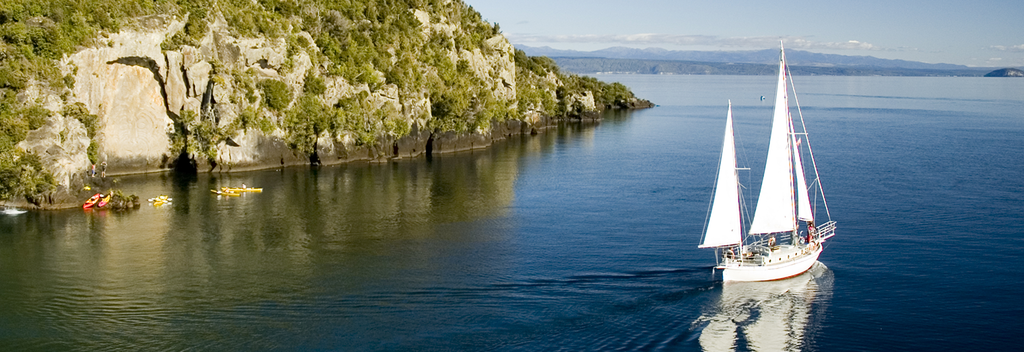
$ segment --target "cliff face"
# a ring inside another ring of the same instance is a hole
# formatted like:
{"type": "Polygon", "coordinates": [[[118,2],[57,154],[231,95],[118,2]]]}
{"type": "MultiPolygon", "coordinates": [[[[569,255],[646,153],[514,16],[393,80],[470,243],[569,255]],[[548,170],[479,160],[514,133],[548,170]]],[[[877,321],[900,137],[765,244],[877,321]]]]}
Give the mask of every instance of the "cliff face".
{"type": "Polygon", "coordinates": [[[170,149],[168,135],[173,132],[173,122],[168,115],[168,108],[164,95],[168,67],[165,55],[159,48],[167,35],[182,28],[184,23],[177,21],[164,22],[160,17],[146,22],[156,22],[155,28],[145,28],[114,33],[100,41],[102,46],[84,49],[60,61],[62,73],[73,75],[76,82],[67,100],[68,104],[83,103],[90,113],[99,117],[99,129],[95,137],[99,147],[98,162],[106,162],[108,173],[145,172],[159,169],[168,157],[170,149]]]}
{"type": "Polygon", "coordinates": [[[33,80],[17,94],[24,105],[38,104],[50,112],[44,125],[32,131],[17,148],[38,155],[59,188],[73,194],[90,164],[104,164],[107,175],[161,171],[177,167],[199,171],[231,171],[316,163],[330,164],[358,160],[382,160],[485,147],[494,140],[550,125],[552,116],[578,116],[582,113],[636,102],[622,85],[611,89],[593,79],[562,75],[549,59],[527,58],[469,7],[458,1],[437,2],[383,5],[369,2],[356,9],[309,4],[300,11],[249,4],[175,11],[132,18],[116,32],[101,33],[90,46],[65,55],[57,64],[66,87],[33,80]]]}
{"type": "MultiPolygon", "coordinates": [[[[431,101],[426,92],[413,90],[401,95],[397,85],[385,82],[375,89],[364,83],[353,84],[342,77],[324,75],[314,66],[309,52],[320,52],[309,33],[300,31],[294,36],[305,39],[308,46],[290,54],[285,38],[236,38],[223,17],[215,16],[198,48],[186,44],[175,50],[161,50],[161,44],[183,29],[185,21],[168,16],[150,16],[139,21],[147,26],[113,34],[101,40],[101,46],[82,50],[62,60],[62,71],[74,75],[76,83],[68,103],[83,102],[100,120],[98,161],[106,162],[109,175],[166,170],[180,155],[171,145],[176,123],[195,129],[206,120],[213,119],[213,128],[226,130],[223,140],[210,142],[208,154],[186,148],[186,154],[200,171],[250,169],[310,163],[309,155],[288,145],[289,133],[285,125],[286,113],[261,106],[266,97],[241,98],[268,93],[246,90],[246,85],[268,80],[281,82],[292,98],[284,103],[286,109],[294,107],[302,95],[307,76],[324,78],[325,89],[314,97],[323,106],[334,106],[344,99],[358,98],[358,103],[371,112],[385,111],[411,131],[404,135],[387,131],[375,137],[382,143],[357,145],[356,136],[348,130],[337,134],[322,133],[316,137],[315,153],[320,162],[333,163],[355,160],[413,156],[424,153],[430,132],[423,129],[431,122],[431,101]],[[256,126],[237,127],[238,115],[247,110],[270,122],[262,130],[256,126]],[[396,144],[409,145],[398,152],[385,150],[396,144]]],[[[482,87],[492,92],[496,100],[511,105],[516,99],[514,53],[512,45],[500,34],[486,40],[484,49],[446,51],[442,55],[453,64],[463,62],[482,87]]],[[[423,41],[436,34],[449,35],[461,29],[442,17],[437,23],[431,23],[429,14],[421,10],[414,10],[421,23],[423,41]]],[[[486,129],[462,132],[486,134],[486,129]]]]}

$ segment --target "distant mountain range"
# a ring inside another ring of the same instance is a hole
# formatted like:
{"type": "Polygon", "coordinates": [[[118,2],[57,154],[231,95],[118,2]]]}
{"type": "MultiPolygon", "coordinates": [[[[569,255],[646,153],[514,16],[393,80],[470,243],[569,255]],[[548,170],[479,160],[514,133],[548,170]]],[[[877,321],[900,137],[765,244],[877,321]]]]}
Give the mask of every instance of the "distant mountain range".
{"type": "MultiPolygon", "coordinates": [[[[622,47],[615,47],[593,51],[560,50],[546,47],[515,46],[532,56],[547,56],[556,60],[563,69],[578,73],[613,72],[695,74],[758,74],[762,65],[775,65],[778,59],[778,48],[752,51],[675,51],[658,48],[639,49],[622,47]]],[[[902,60],[884,59],[867,56],[852,56],[814,53],[800,50],[787,50],[787,58],[791,67],[796,71],[798,66],[806,74],[839,75],[898,75],[921,76],[981,76],[997,68],[981,68],[950,64],[933,64],[902,60]]]]}

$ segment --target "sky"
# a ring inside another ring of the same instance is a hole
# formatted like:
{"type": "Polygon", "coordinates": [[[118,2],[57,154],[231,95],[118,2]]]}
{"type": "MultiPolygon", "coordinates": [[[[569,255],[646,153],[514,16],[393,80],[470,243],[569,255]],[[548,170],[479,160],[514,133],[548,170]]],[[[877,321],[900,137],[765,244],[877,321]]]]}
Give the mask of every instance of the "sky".
{"type": "Polygon", "coordinates": [[[464,0],[490,22],[499,24],[502,32],[513,44],[561,49],[589,51],[618,46],[675,50],[724,51],[777,48],[781,39],[787,48],[830,54],[875,56],[879,58],[985,67],[1024,67],[1024,0],[975,0],[971,1],[923,0],[884,0],[827,1],[791,0],[762,1],[574,0],[464,0]]]}

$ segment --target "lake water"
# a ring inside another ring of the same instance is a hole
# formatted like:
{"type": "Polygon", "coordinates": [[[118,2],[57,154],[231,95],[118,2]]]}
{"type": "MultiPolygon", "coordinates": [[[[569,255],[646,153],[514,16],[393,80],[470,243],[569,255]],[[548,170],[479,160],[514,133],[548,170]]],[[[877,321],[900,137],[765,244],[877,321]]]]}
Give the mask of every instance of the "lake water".
{"type": "MultiPolygon", "coordinates": [[[[774,91],[772,76],[684,76],[600,75],[603,80],[622,82],[660,107],[629,113],[611,113],[597,126],[566,125],[545,134],[515,138],[487,150],[380,164],[362,164],[187,177],[164,175],[121,177],[117,186],[145,198],[167,193],[174,203],[125,213],[73,210],[0,216],[0,350],[489,350],[512,351],[559,350],[935,350],[1018,349],[1024,285],[1024,80],[991,78],[796,77],[797,88],[837,232],[812,272],[792,279],[768,283],[723,284],[713,279],[714,251],[697,249],[711,195],[728,99],[733,100],[740,164],[761,171],[774,91]],[[208,189],[245,184],[265,188],[262,193],[220,199],[208,189]]],[[[755,171],[740,174],[752,193],[762,175],[755,171]]]]}

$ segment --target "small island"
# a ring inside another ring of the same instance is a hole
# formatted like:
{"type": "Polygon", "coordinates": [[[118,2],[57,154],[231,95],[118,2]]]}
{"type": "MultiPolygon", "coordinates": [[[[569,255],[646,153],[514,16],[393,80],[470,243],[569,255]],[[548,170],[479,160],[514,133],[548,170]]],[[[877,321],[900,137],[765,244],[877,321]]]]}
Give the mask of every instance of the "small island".
{"type": "Polygon", "coordinates": [[[984,77],[1024,77],[1024,71],[1019,69],[1011,68],[1006,68],[993,71],[984,75],[984,77]]]}

